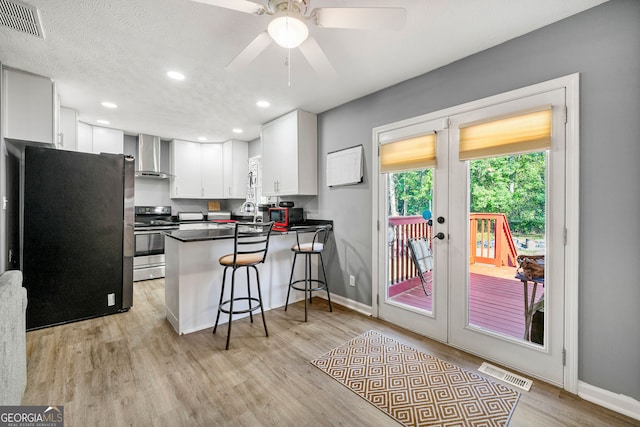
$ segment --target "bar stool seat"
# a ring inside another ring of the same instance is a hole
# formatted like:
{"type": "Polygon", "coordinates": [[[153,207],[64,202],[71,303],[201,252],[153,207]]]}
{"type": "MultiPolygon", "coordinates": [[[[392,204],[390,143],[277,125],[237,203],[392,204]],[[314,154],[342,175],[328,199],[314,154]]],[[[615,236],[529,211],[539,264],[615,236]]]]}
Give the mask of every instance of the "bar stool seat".
{"type": "Polygon", "coordinates": [[[294,255],[290,277],[289,287],[285,307],[285,311],[287,311],[291,289],[293,289],[305,292],[305,322],[307,322],[307,291],[309,294],[308,301],[312,304],[312,291],[326,290],[330,310],[332,313],[332,308],[329,288],[328,286],[326,272],[322,255],[325,249],[329,234],[332,229],[331,224],[326,225],[303,227],[294,227],[293,229],[296,233],[296,243],[291,248],[294,255]],[[303,279],[294,280],[294,275],[296,260],[298,255],[303,255],[305,258],[305,275],[303,279]],[[319,258],[323,275],[323,279],[313,277],[311,269],[311,257],[316,254],[319,258]],[[313,230],[313,238],[311,242],[305,243],[300,243],[300,235],[313,230]]]}
{"type": "Polygon", "coordinates": [[[228,329],[225,350],[229,349],[232,320],[234,314],[249,313],[251,322],[253,323],[253,311],[260,308],[266,336],[269,337],[263,307],[260,283],[259,272],[256,266],[264,262],[267,254],[270,234],[273,227],[273,222],[265,223],[244,223],[236,222],[234,236],[234,253],[225,255],[219,258],[218,262],[224,266],[222,284],[215,325],[212,332],[216,333],[221,313],[229,314],[228,329]],[[241,268],[246,268],[247,284],[247,296],[235,297],[235,277],[236,271],[241,268]],[[223,301],[227,271],[230,267],[232,269],[230,295],[229,299],[223,301]],[[250,268],[255,271],[256,282],[258,297],[252,297],[251,293],[250,268]],[[234,309],[234,303],[240,301],[247,301],[248,308],[234,309]]]}

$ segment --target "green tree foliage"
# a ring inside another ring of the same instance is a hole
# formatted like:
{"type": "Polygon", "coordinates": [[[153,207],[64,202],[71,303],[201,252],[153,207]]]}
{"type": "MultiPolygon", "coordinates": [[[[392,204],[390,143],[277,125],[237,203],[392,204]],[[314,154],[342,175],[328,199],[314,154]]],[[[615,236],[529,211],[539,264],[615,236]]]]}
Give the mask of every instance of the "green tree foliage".
{"type": "MultiPolygon", "coordinates": [[[[389,200],[390,204],[395,203],[395,210],[400,216],[421,215],[424,210],[431,208],[433,180],[433,176],[432,169],[420,170],[391,174],[390,178],[394,184],[396,199],[395,201],[389,200]]],[[[393,207],[391,207],[391,214],[394,212],[393,207]]]]}
{"type": "Polygon", "coordinates": [[[545,201],[545,182],[546,156],[545,152],[532,153],[476,160],[470,162],[471,203],[470,212],[505,213],[513,232],[522,233],[539,233],[544,231],[545,201]]]}
{"type": "MultiPolygon", "coordinates": [[[[470,212],[505,213],[513,232],[527,234],[544,232],[546,152],[532,153],[476,160],[469,162],[471,193],[470,212]]],[[[389,185],[393,185],[395,192],[389,192],[389,214],[393,215],[396,211],[400,216],[421,215],[424,210],[432,208],[432,197],[433,175],[431,169],[389,174],[389,185]]]]}

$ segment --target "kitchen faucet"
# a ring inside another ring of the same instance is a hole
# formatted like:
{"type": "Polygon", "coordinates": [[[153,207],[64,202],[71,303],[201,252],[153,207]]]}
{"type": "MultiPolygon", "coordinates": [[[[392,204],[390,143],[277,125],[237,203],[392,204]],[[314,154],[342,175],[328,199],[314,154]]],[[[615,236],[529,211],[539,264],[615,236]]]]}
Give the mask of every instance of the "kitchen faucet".
{"type": "Polygon", "coordinates": [[[250,201],[245,201],[241,206],[240,208],[240,212],[249,213],[249,212],[253,212],[253,220],[254,224],[256,222],[257,214],[257,210],[256,205],[254,202],[250,201]],[[247,206],[248,208],[250,205],[251,209],[247,211],[247,206]]]}

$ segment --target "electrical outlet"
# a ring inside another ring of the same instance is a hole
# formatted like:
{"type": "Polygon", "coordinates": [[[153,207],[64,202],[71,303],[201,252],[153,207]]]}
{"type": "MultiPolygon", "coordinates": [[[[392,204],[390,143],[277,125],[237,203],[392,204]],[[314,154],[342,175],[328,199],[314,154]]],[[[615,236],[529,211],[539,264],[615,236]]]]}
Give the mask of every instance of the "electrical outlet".
{"type": "Polygon", "coordinates": [[[115,304],[115,295],[114,293],[110,293],[109,295],[108,293],[108,306],[114,306],[115,304]]]}
{"type": "Polygon", "coordinates": [[[355,276],[351,275],[349,277],[349,285],[353,287],[355,287],[355,276]]]}

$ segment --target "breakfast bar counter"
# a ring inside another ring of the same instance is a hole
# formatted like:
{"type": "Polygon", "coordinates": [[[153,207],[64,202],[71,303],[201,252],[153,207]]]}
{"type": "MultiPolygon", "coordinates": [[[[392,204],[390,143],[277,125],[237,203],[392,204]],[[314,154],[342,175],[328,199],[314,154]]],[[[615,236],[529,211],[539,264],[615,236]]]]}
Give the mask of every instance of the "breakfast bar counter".
{"type": "MultiPolygon", "coordinates": [[[[165,299],[166,317],[178,334],[185,334],[213,327],[216,318],[224,269],[218,262],[219,258],[234,251],[234,226],[226,224],[218,226],[193,230],[177,230],[165,233],[165,299]]],[[[292,256],[291,248],[296,242],[296,231],[279,232],[273,231],[270,238],[268,251],[265,263],[258,266],[262,291],[263,307],[267,310],[284,306],[286,301],[289,280],[291,272],[292,256]]],[[[236,279],[236,296],[246,296],[246,274],[237,274],[236,279]]],[[[300,301],[304,295],[298,292],[291,292],[290,302],[300,301]]],[[[304,275],[304,263],[296,263],[296,273],[299,277],[304,275]]],[[[304,227],[308,233],[301,234],[301,241],[307,236],[311,239],[313,228],[304,227]]],[[[220,324],[228,322],[228,316],[223,314],[220,320],[220,324]]],[[[327,221],[315,221],[312,225],[329,223],[327,221]]],[[[242,317],[235,315],[234,320],[242,317]]]]}

